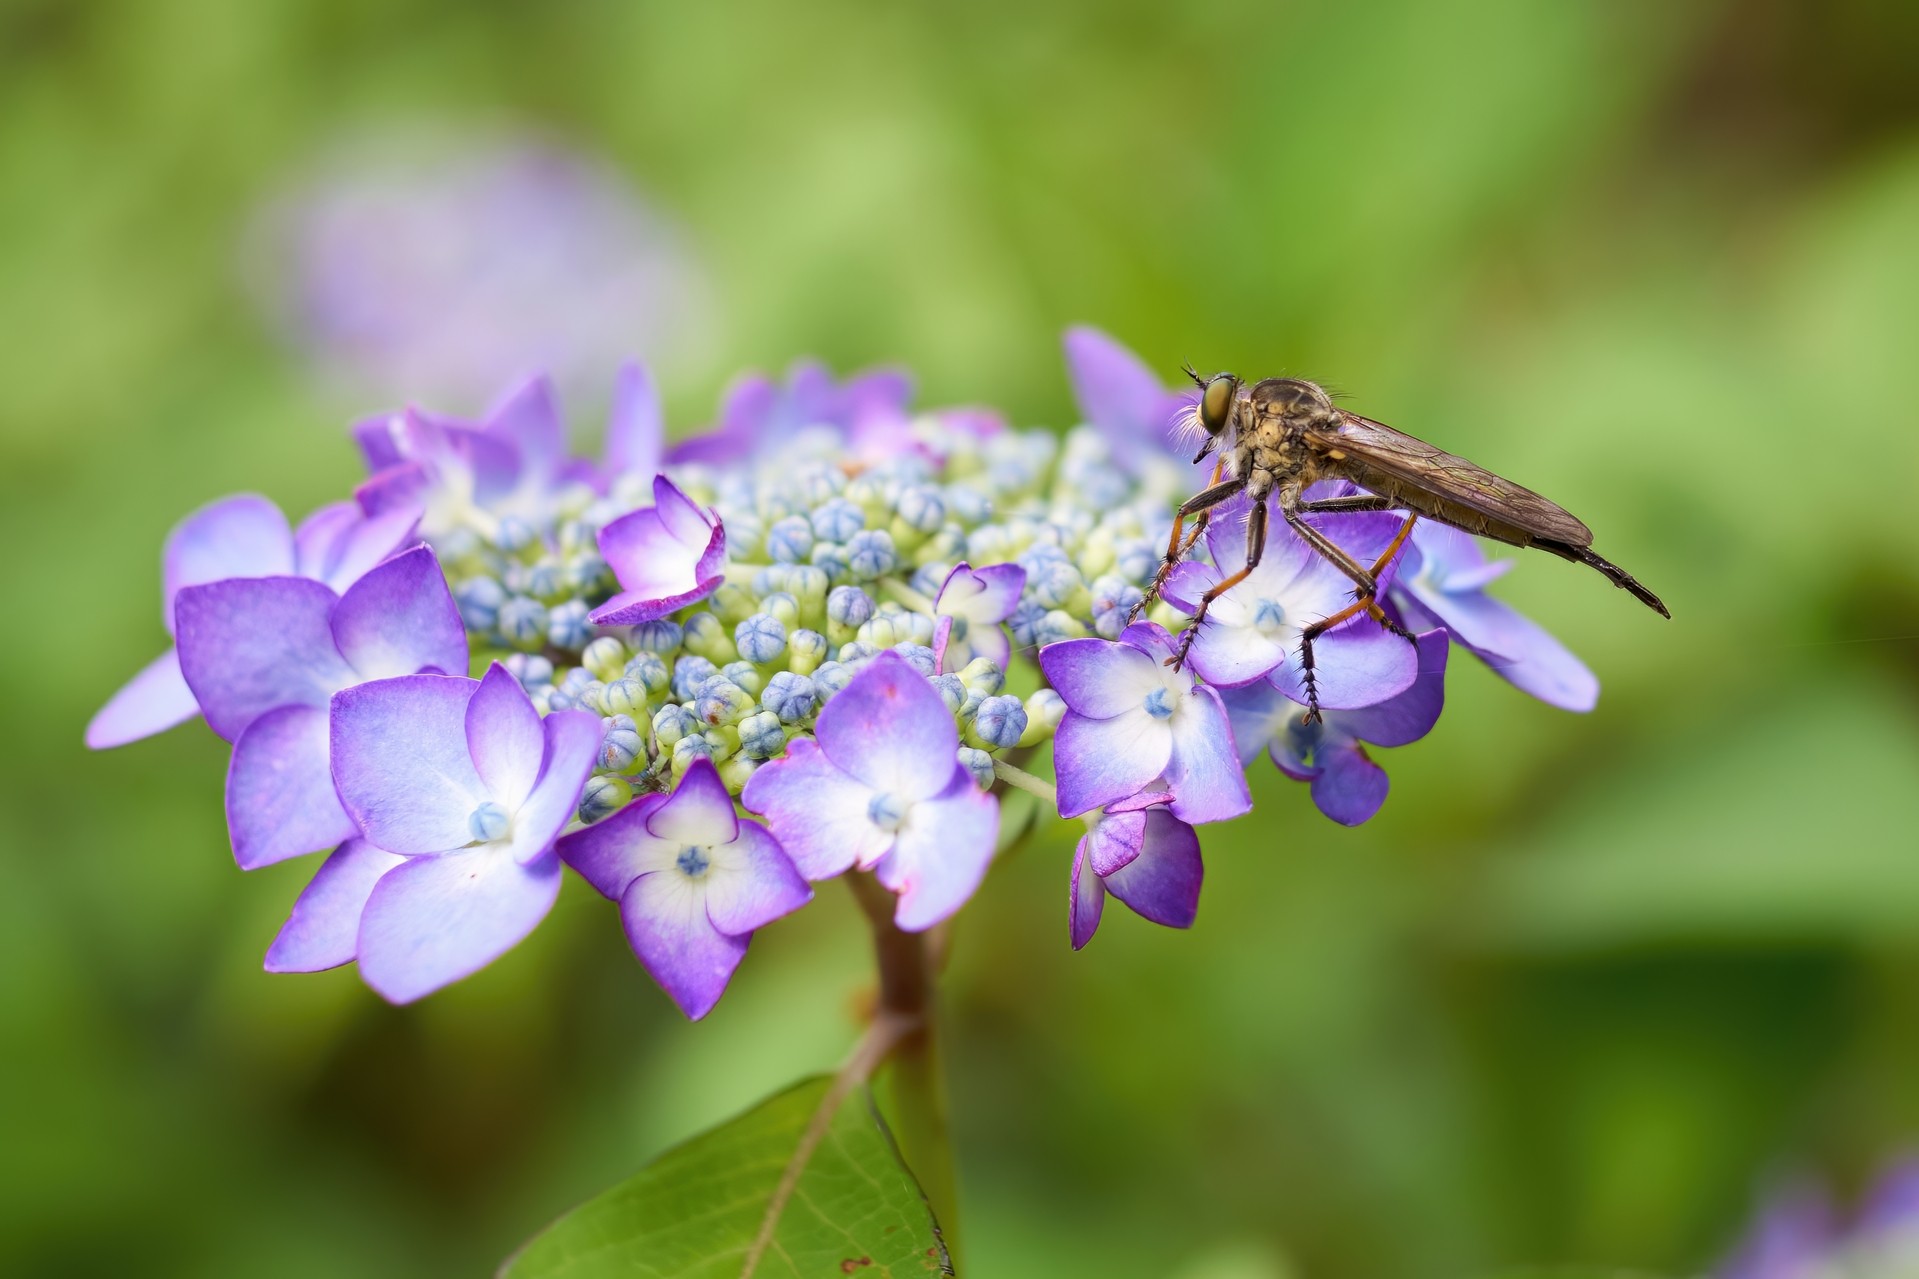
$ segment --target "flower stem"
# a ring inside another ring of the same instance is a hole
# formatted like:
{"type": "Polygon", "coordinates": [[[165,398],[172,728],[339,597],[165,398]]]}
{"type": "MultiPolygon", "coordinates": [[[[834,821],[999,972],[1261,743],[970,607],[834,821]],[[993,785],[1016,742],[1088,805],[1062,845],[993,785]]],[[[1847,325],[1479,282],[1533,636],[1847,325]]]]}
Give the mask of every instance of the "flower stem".
{"type": "Polygon", "coordinates": [[[1054,785],[1003,760],[994,759],[994,769],[997,777],[1008,784],[1025,791],[1057,807],[1057,790],[1054,785]]]}
{"type": "Polygon", "coordinates": [[[879,982],[875,1022],[888,1022],[898,1029],[885,1056],[890,1068],[876,1084],[882,1112],[887,1116],[904,1159],[921,1186],[950,1253],[958,1260],[956,1182],[946,1116],[945,1091],[935,1041],[938,940],[930,933],[903,932],[893,921],[896,899],[868,874],[856,872],[843,876],[872,925],[879,982]]]}

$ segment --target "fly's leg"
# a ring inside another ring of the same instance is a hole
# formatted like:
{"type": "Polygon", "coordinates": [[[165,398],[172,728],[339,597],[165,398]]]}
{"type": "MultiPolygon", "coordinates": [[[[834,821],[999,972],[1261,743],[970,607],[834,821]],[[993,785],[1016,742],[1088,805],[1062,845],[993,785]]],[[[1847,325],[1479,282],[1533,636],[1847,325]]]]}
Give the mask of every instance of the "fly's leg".
{"type": "Polygon", "coordinates": [[[1394,503],[1389,499],[1375,495],[1362,493],[1348,496],[1321,499],[1300,503],[1297,509],[1302,513],[1330,513],[1377,512],[1395,509],[1394,503]]]}
{"type": "Polygon", "coordinates": [[[1205,525],[1201,523],[1191,539],[1182,544],[1181,540],[1185,521],[1190,516],[1200,515],[1203,521],[1210,518],[1211,509],[1233,497],[1245,487],[1245,479],[1236,478],[1215,484],[1182,504],[1178,510],[1166,554],[1153,580],[1127,618],[1128,625],[1137,620],[1157,597],[1165,582],[1205,525]]]}
{"type": "Polygon", "coordinates": [[[1247,578],[1260,562],[1265,547],[1269,505],[1262,499],[1253,505],[1248,515],[1248,544],[1245,564],[1239,571],[1219,581],[1204,593],[1193,616],[1191,623],[1182,634],[1173,656],[1165,662],[1176,671],[1181,669],[1214,600],[1247,578]]]}
{"type": "MultiPolygon", "coordinates": [[[[1314,641],[1331,629],[1362,612],[1390,632],[1417,646],[1417,637],[1386,614],[1376,600],[1378,578],[1403,547],[1418,518],[1416,514],[1409,514],[1384,552],[1368,569],[1300,517],[1300,506],[1286,511],[1284,500],[1282,510],[1290,526],[1319,553],[1356,583],[1354,603],[1302,629],[1300,641],[1301,672],[1309,703],[1305,723],[1318,723],[1322,719],[1317,697],[1314,641]]],[[[1350,505],[1336,509],[1359,509],[1350,505]]]]}

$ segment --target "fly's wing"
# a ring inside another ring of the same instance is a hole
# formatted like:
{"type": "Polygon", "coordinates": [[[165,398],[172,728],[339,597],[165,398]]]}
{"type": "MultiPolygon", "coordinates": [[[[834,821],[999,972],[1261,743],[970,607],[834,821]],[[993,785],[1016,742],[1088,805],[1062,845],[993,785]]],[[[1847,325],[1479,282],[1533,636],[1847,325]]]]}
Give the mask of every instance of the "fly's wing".
{"type": "Polygon", "coordinates": [[[1470,462],[1381,423],[1342,411],[1340,424],[1329,430],[1309,430],[1305,437],[1311,445],[1331,453],[1342,453],[1407,485],[1540,537],[1580,547],[1591,545],[1592,533],[1582,522],[1551,501],[1470,462]]]}

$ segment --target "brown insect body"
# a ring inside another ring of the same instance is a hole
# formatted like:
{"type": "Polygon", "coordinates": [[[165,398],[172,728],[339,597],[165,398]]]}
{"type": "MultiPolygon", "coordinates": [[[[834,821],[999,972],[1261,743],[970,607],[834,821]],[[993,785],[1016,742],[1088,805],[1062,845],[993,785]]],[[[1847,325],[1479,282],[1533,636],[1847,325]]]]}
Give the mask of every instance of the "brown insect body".
{"type": "Polygon", "coordinates": [[[1416,519],[1422,517],[1518,547],[1534,547],[1592,567],[1663,616],[1671,616],[1662,601],[1629,574],[1591,551],[1592,532],[1581,521],[1539,494],[1393,428],[1338,408],[1318,384],[1296,378],[1270,378],[1249,387],[1229,373],[1203,379],[1188,369],[1203,391],[1192,415],[1210,438],[1199,459],[1217,450],[1221,463],[1213,485],[1181,506],[1166,559],[1146,598],[1149,602],[1198,534],[1181,543],[1183,520],[1197,515],[1202,529],[1212,508],[1241,492],[1256,500],[1248,519],[1247,567],[1217,583],[1203,598],[1173,662],[1181,662],[1212,601],[1245,577],[1264,553],[1268,498],[1276,494],[1280,516],[1305,542],[1355,582],[1355,605],[1306,629],[1301,638],[1301,658],[1309,699],[1309,720],[1315,719],[1312,640],[1360,610],[1410,641],[1413,637],[1392,621],[1376,603],[1376,578],[1399,550],[1416,519]],[[1311,512],[1403,510],[1411,514],[1387,553],[1369,568],[1357,562],[1304,517],[1311,512]],[[1366,492],[1357,496],[1305,501],[1303,490],[1322,479],[1345,479],[1366,492]]]}

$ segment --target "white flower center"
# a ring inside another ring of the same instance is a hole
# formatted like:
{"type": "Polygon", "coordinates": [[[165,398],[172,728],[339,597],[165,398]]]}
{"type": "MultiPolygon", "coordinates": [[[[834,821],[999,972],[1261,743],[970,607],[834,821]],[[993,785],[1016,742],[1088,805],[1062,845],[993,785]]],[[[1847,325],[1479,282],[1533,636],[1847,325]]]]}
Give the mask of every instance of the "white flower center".
{"type": "Polygon", "coordinates": [[[1252,625],[1260,634],[1269,638],[1276,638],[1286,630],[1286,610],[1279,602],[1263,598],[1256,601],[1252,625]]]}
{"type": "Polygon", "coordinates": [[[895,832],[904,825],[912,807],[898,796],[890,792],[880,792],[875,794],[869,802],[867,813],[869,820],[884,831],[895,832]]]}
{"type": "Polygon", "coordinates": [[[510,816],[499,803],[488,801],[475,808],[469,816],[469,831],[475,842],[484,843],[494,842],[505,838],[511,827],[510,816]]]}

